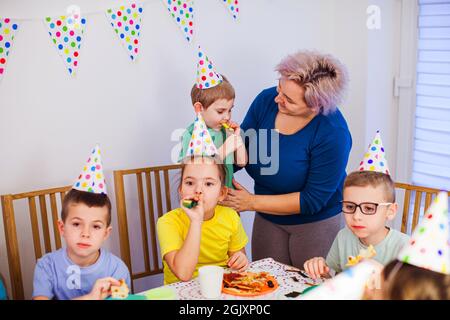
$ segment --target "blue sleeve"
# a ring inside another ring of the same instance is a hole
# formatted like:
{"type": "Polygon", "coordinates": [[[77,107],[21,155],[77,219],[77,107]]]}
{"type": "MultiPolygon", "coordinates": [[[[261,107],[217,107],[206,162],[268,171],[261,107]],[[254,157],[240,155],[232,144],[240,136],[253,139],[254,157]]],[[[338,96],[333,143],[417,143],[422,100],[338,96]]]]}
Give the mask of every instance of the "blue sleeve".
{"type": "Polygon", "coordinates": [[[300,193],[300,202],[301,214],[311,215],[321,211],[342,183],[346,168],[351,147],[351,137],[348,129],[340,128],[339,129],[322,134],[317,143],[312,147],[311,154],[310,167],[305,187],[300,193]]]}
{"type": "Polygon", "coordinates": [[[53,278],[54,278],[50,262],[47,258],[42,258],[37,261],[34,273],[33,286],[33,290],[32,297],[43,296],[53,300],[54,294],[54,284],[53,278]]]}
{"type": "Polygon", "coordinates": [[[131,277],[128,268],[124,262],[118,258],[116,256],[117,261],[116,266],[115,268],[110,276],[113,278],[117,280],[124,279],[130,289],[131,287],[131,277]]]}

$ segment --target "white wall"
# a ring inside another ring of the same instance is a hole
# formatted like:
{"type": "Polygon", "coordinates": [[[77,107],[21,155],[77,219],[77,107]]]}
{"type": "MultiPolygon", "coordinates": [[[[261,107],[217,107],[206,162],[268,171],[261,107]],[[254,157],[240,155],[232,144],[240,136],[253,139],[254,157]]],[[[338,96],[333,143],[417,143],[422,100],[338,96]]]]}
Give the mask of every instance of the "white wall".
{"type": "MultiPolygon", "coordinates": [[[[195,78],[196,65],[194,45],[187,43],[159,0],[148,0],[145,6],[142,26],[140,56],[135,64],[129,60],[103,14],[88,15],[87,27],[81,50],[77,79],[70,78],[41,21],[23,21],[14,43],[4,79],[0,84],[0,194],[20,192],[72,184],[92,147],[97,141],[101,146],[110,194],[113,195],[112,170],[170,163],[170,150],[176,144],[169,139],[173,130],[185,127],[194,119],[188,94],[195,78]]],[[[348,166],[350,170],[355,168],[376,129],[381,127],[391,166],[395,164],[396,130],[395,103],[392,99],[392,79],[396,66],[396,32],[398,16],[398,0],[358,0],[241,0],[241,19],[236,24],[219,0],[196,0],[196,38],[221,72],[227,75],[237,92],[234,120],[241,121],[254,97],[264,88],[275,85],[277,76],[273,68],[282,57],[299,49],[315,49],[336,55],[348,66],[351,80],[348,98],[341,108],[349,123],[354,143],[348,166]],[[366,28],[366,9],[369,4],[379,4],[382,9],[382,30],[370,31],[366,28]]],[[[0,5],[1,16],[35,18],[63,14],[67,5],[78,4],[84,12],[101,11],[116,1],[60,0],[1,0],[0,5]]],[[[29,295],[31,288],[33,253],[32,248],[21,245],[27,256],[22,261],[29,295]]],[[[0,221],[0,272],[8,277],[3,229],[0,221]]],[[[115,231],[106,246],[119,256],[118,235],[115,231]]],[[[244,213],[242,218],[250,238],[252,214],[244,213]]],[[[162,284],[160,277],[138,286],[142,289],[162,284]]],[[[236,176],[247,186],[252,188],[252,182],[243,171],[236,176]]],[[[20,235],[26,241],[31,240],[28,231],[20,235]]],[[[29,222],[24,216],[19,222],[24,226],[29,222]]],[[[115,209],[112,222],[116,228],[115,209]]]]}

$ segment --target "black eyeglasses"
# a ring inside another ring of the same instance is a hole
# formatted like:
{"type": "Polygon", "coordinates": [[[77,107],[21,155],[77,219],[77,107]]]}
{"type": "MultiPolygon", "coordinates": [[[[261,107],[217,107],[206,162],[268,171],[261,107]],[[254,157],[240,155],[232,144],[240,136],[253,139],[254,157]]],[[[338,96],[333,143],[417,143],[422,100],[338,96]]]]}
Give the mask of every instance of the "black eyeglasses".
{"type": "Polygon", "coordinates": [[[363,202],[359,204],[349,201],[341,201],[342,205],[342,211],[347,214],[354,214],[357,208],[358,207],[359,207],[361,212],[366,215],[374,215],[377,211],[377,207],[381,205],[390,205],[393,203],[381,203],[363,202]]]}

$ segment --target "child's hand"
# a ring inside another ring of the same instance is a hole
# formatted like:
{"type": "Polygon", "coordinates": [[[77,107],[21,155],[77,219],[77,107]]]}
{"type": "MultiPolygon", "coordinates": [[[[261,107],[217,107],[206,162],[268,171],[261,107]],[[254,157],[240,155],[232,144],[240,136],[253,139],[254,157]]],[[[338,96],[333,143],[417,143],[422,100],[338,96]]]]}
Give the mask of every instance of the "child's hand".
{"type": "Polygon", "coordinates": [[[233,134],[239,136],[240,136],[240,130],[241,130],[238,124],[234,122],[230,121],[229,121],[228,125],[233,129],[233,134]]]}
{"type": "Polygon", "coordinates": [[[89,295],[88,296],[90,300],[103,300],[107,298],[111,294],[110,292],[111,286],[120,286],[120,282],[117,280],[111,277],[105,277],[107,278],[98,279],[95,283],[89,295]]]}
{"type": "Polygon", "coordinates": [[[330,270],[326,263],[325,259],[321,257],[316,257],[306,261],[304,264],[304,269],[312,279],[316,279],[322,277],[320,276],[325,275],[329,274],[330,270]]]}
{"type": "Polygon", "coordinates": [[[180,206],[186,213],[191,221],[192,222],[203,222],[204,216],[204,212],[203,195],[201,192],[200,194],[193,196],[183,198],[180,202],[180,206]],[[191,208],[190,209],[183,206],[183,200],[194,200],[198,202],[198,203],[195,207],[191,208]]]}
{"type": "Polygon", "coordinates": [[[249,262],[245,253],[241,251],[237,251],[230,257],[227,263],[227,264],[230,268],[239,271],[237,272],[242,272],[246,270],[248,268],[249,262]]]}
{"type": "Polygon", "coordinates": [[[224,158],[229,155],[229,154],[234,152],[239,148],[244,145],[242,138],[241,138],[240,134],[237,134],[233,133],[227,137],[222,146],[224,154],[223,157],[224,158]]]}

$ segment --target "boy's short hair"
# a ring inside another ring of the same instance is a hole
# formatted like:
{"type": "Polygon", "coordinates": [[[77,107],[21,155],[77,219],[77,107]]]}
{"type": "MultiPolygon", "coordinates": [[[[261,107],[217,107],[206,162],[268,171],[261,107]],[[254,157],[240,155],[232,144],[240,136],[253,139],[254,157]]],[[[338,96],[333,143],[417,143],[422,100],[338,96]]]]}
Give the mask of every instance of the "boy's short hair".
{"type": "Polygon", "coordinates": [[[344,184],[344,189],[348,187],[356,186],[357,187],[364,187],[369,186],[374,187],[383,186],[384,190],[384,196],[387,202],[395,203],[395,184],[389,175],[380,172],[370,171],[356,171],[349,174],[346,178],[344,184]]]}
{"type": "Polygon", "coordinates": [[[235,91],[233,87],[226,77],[222,75],[223,80],[220,84],[208,89],[201,89],[197,88],[196,84],[194,84],[191,90],[191,94],[192,104],[194,104],[199,101],[205,109],[206,109],[217,100],[220,99],[231,100],[235,98],[235,91]]]}
{"type": "Polygon", "coordinates": [[[61,218],[64,223],[69,213],[69,206],[73,204],[77,204],[81,203],[84,204],[90,208],[93,207],[107,207],[107,226],[111,225],[111,203],[109,197],[105,194],[99,194],[71,189],[64,197],[62,205],[61,218]]]}

